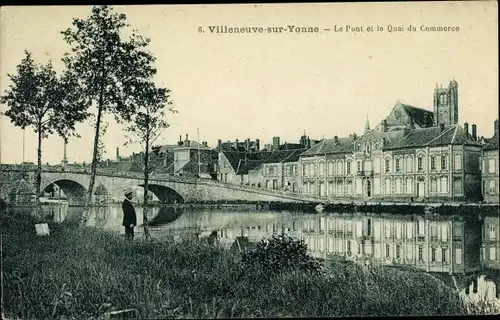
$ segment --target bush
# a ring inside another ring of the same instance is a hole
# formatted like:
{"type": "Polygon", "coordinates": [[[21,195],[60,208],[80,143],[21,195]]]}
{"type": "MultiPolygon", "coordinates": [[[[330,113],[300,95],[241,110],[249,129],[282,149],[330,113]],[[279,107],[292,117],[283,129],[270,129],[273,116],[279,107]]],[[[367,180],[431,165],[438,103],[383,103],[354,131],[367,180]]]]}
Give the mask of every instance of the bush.
{"type": "Polygon", "coordinates": [[[273,235],[270,239],[265,238],[260,241],[255,248],[244,252],[242,256],[242,267],[244,271],[254,272],[259,271],[269,275],[280,273],[284,271],[290,271],[294,270],[317,274],[321,269],[321,265],[319,261],[308,254],[307,247],[303,240],[295,239],[283,233],[278,235],[273,235]]]}

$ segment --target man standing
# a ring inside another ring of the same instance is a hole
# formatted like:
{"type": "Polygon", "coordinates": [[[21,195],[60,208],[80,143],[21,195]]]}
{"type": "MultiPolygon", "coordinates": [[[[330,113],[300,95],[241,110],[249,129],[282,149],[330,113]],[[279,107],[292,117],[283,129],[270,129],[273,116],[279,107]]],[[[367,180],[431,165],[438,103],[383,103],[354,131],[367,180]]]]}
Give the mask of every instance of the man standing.
{"type": "Polygon", "coordinates": [[[133,240],[134,236],[134,227],[136,226],[137,220],[135,210],[131,201],[133,197],[133,190],[129,188],[124,192],[125,198],[122,203],[123,217],[122,224],[125,228],[125,239],[133,240]]]}

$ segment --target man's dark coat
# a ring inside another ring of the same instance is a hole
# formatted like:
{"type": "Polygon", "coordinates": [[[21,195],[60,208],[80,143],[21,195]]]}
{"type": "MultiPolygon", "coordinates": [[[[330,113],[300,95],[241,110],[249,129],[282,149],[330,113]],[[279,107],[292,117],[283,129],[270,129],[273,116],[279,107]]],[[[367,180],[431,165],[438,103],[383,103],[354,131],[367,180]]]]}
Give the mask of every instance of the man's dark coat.
{"type": "Polygon", "coordinates": [[[122,202],[123,218],[122,225],[125,226],[130,226],[132,223],[135,227],[137,224],[137,220],[135,210],[132,203],[127,199],[126,199],[122,202]]]}

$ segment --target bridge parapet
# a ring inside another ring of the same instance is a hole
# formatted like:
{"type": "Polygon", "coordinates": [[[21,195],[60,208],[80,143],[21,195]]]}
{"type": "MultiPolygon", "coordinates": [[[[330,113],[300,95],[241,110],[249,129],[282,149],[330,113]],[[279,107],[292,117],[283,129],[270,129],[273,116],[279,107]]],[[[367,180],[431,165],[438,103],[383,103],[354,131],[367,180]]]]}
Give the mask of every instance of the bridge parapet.
{"type": "MultiPolygon", "coordinates": [[[[230,199],[241,197],[241,200],[248,199],[254,200],[257,199],[283,199],[288,201],[313,202],[323,203],[327,200],[323,198],[297,193],[291,191],[267,189],[252,186],[233,184],[225,182],[203,178],[185,177],[181,177],[168,174],[150,174],[150,180],[152,185],[160,185],[178,191],[186,200],[193,201],[209,199],[230,199]]],[[[130,172],[112,170],[105,168],[97,168],[96,173],[96,184],[103,184],[106,188],[110,188],[110,192],[117,196],[120,194],[123,187],[130,184],[141,185],[143,180],[143,172],[130,172]]],[[[42,187],[49,183],[58,179],[72,180],[82,187],[77,192],[82,192],[89,183],[90,167],[83,167],[68,166],[64,168],[61,166],[48,166],[44,165],[42,168],[42,180],[46,182],[42,187]]],[[[34,176],[33,174],[36,170],[36,165],[24,165],[0,165],[0,170],[5,177],[10,177],[10,180],[15,181],[17,176],[30,176],[34,184],[34,176]]],[[[8,192],[11,188],[6,183],[2,183],[2,193],[8,192]]]]}

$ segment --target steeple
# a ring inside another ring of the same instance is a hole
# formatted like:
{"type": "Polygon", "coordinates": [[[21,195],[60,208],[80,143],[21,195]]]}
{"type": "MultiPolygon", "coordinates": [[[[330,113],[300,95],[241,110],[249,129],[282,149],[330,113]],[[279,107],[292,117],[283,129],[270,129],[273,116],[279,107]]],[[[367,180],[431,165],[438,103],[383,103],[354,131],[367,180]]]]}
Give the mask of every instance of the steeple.
{"type": "Polygon", "coordinates": [[[370,131],[370,127],[368,118],[368,114],[366,117],[365,129],[365,133],[369,131],[370,131]]]}

